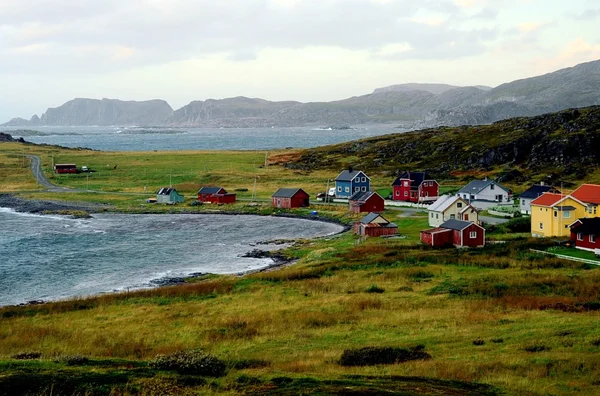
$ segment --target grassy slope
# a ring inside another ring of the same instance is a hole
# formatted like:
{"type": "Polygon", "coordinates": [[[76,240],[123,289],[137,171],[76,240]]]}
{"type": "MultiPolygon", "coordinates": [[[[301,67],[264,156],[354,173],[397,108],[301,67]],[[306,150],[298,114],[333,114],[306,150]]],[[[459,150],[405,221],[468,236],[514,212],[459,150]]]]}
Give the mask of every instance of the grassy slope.
{"type": "MultiPolygon", "coordinates": [[[[382,391],[433,394],[493,394],[493,388],[479,388],[471,382],[486,384],[512,394],[591,394],[599,392],[598,313],[581,309],[583,303],[600,300],[600,273],[578,264],[530,253],[529,248],[545,247],[523,239],[473,252],[441,251],[418,246],[418,231],[426,226],[425,216],[407,217],[392,210],[384,215],[398,224],[406,240],[368,240],[360,245],[352,235],[300,243],[286,253],[301,259],[290,268],[242,277],[217,277],[178,287],[99,297],[90,300],[0,309],[0,389],[53,393],[59,388],[72,393],[107,393],[115,387],[127,394],[167,394],[193,390],[209,393],[237,393],[268,392],[284,394],[382,391]],[[220,379],[200,379],[151,370],[145,363],[155,355],[198,346],[230,362],[228,376],[220,379]],[[434,359],[386,366],[344,368],[336,363],[344,349],[368,346],[410,346],[422,343],[434,359]],[[71,367],[51,361],[57,356],[76,353],[93,357],[91,364],[71,367]],[[42,359],[29,362],[13,361],[9,356],[21,351],[42,351],[42,359]],[[245,359],[263,360],[268,366],[242,369],[231,363],[245,359]],[[547,350],[529,353],[525,348],[543,345],[547,350]],[[374,284],[384,293],[367,293],[374,284]],[[474,339],[483,339],[485,345],[473,345],[474,339]]],[[[91,190],[141,192],[165,185],[171,172],[177,187],[190,196],[201,183],[243,186],[251,190],[256,173],[261,176],[256,193],[265,200],[278,186],[302,186],[312,194],[323,190],[327,180],[338,172],[326,169],[309,173],[272,166],[260,169],[265,153],[104,153],[7,144],[0,146],[4,191],[22,191],[35,187],[19,154],[24,150],[41,154],[47,171],[54,153],[55,162],[75,162],[99,170],[89,178],[91,190]]],[[[140,208],[146,195],[118,195],[104,193],[56,195],[32,192],[26,196],[112,202],[125,211],[140,208]]],[[[86,180],[80,174],[54,178],[59,184],[85,188],[86,180]]],[[[322,208],[333,217],[350,220],[341,208],[322,208]]],[[[389,178],[374,174],[375,188],[386,188],[389,178]]],[[[172,210],[161,206],[151,206],[153,210],[172,210]]],[[[237,209],[250,210],[243,203],[237,209]]]]}

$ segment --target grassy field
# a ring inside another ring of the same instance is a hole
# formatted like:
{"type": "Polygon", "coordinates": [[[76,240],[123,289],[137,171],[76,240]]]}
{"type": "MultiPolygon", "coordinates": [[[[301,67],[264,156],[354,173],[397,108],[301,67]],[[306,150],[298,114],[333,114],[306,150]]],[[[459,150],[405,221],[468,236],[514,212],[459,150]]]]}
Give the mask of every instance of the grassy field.
{"type": "MultiPolygon", "coordinates": [[[[276,394],[527,395],[600,394],[600,273],[599,268],[530,252],[557,246],[555,241],[526,238],[525,234],[513,234],[507,225],[492,231],[494,239],[509,241],[477,250],[432,249],[418,243],[419,230],[428,227],[425,214],[410,215],[392,209],[383,215],[398,224],[403,238],[359,240],[349,233],[321,239],[301,241],[282,252],[298,262],[282,269],[243,276],[210,276],[185,285],[31,306],[0,308],[0,394],[158,395],[179,394],[276,394]],[[198,348],[220,358],[227,366],[223,377],[209,377],[156,368],[151,362],[157,355],[198,348]],[[367,347],[392,347],[409,348],[418,346],[431,357],[427,359],[365,366],[343,366],[340,359],[345,350],[367,347]]],[[[47,172],[53,162],[72,162],[98,170],[90,176],[89,188],[101,192],[57,195],[38,191],[24,164],[20,145],[0,146],[4,192],[27,191],[23,196],[109,203],[124,211],[200,210],[184,204],[175,208],[143,204],[146,192],[168,184],[170,174],[174,185],[186,195],[192,195],[201,184],[220,184],[229,190],[248,188],[239,195],[250,199],[256,175],[258,197],[266,200],[277,187],[299,186],[312,194],[324,190],[328,179],[337,175],[322,171],[308,174],[275,166],[264,167],[264,152],[103,153],[26,147],[28,151],[42,155],[47,172]]],[[[319,212],[347,223],[355,219],[342,206],[318,206],[319,212]]],[[[53,181],[64,186],[86,188],[88,181],[80,175],[53,177],[53,181]]],[[[250,206],[244,201],[229,210],[273,213],[267,205],[250,206]]],[[[382,175],[372,175],[376,189],[388,188],[389,180],[382,175]]],[[[270,155],[294,155],[286,151],[270,155]]],[[[309,215],[308,209],[293,214],[309,215]]]]}

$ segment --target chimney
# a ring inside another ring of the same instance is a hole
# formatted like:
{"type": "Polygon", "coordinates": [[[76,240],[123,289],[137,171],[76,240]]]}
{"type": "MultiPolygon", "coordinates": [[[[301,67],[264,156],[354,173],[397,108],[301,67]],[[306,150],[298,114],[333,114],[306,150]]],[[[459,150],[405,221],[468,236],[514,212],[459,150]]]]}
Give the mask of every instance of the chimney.
{"type": "Polygon", "coordinates": [[[540,184],[540,186],[545,186],[545,185],[544,181],[542,181],[538,184],[540,184]]]}
{"type": "Polygon", "coordinates": [[[351,174],[353,172],[353,168],[354,167],[350,166],[349,165],[348,170],[351,174]]]}

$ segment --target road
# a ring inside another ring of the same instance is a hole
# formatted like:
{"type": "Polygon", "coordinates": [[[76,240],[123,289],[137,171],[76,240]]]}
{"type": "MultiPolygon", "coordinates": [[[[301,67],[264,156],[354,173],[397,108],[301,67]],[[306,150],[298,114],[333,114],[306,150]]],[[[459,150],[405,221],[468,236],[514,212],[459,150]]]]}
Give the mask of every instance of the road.
{"type": "Polygon", "coordinates": [[[41,168],[41,157],[34,155],[26,155],[31,161],[30,167],[33,175],[38,183],[39,184],[49,191],[54,192],[79,192],[80,190],[73,189],[64,187],[61,187],[51,183],[45,176],[41,168]]]}

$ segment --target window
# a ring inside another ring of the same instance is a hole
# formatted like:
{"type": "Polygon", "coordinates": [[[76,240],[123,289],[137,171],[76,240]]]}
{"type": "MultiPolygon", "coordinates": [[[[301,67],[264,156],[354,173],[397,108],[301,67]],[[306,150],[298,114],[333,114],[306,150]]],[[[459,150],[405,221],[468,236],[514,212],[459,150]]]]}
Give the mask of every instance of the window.
{"type": "Polygon", "coordinates": [[[596,239],[594,234],[591,234],[589,237],[589,242],[591,243],[595,243],[595,241],[596,239]]]}
{"type": "Polygon", "coordinates": [[[345,192],[348,192],[346,193],[350,192],[350,188],[349,187],[345,187],[345,192]]]}
{"type": "Polygon", "coordinates": [[[470,234],[470,239],[476,239],[477,237],[477,232],[475,231],[471,231],[470,234]]]}
{"type": "Polygon", "coordinates": [[[396,196],[400,196],[400,191],[396,190],[396,196]]]}
{"type": "Polygon", "coordinates": [[[430,216],[433,220],[434,217],[434,215],[433,211],[430,215],[430,216]]]}
{"type": "Polygon", "coordinates": [[[405,181],[404,184],[405,187],[408,187],[409,186],[409,182],[407,181],[405,181]]]}
{"type": "Polygon", "coordinates": [[[457,204],[457,208],[462,208],[463,205],[462,202],[458,202],[457,204]]]}
{"type": "Polygon", "coordinates": [[[432,187],[433,187],[433,181],[429,181],[429,186],[432,187]]]}
{"type": "Polygon", "coordinates": [[[439,214],[436,213],[436,219],[439,219],[439,214]]]}
{"type": "Polygon", "coordinates": [[[342,192],[342,187],[340,186],[338,186],[337,189],[338,192],[342,192]]]}
{"type": "Polygon", "coordinates": [[[491,190],[494,190],[495,189],[495,185],[493,184],[491,184],[490,187],[491,190]]]}
{"type": "Polygon", "coordinates": [[[367,181],[366,178],[367,177],[362,177],[361,180],[363,183],[367,181]]]}
{"type": "Polygon", "coordinates": [[[425,197],[428,197],[429,196],[427,191],[426,193],[425,191],[425,197]]]}
{"type": "Polygon", "coordinates": [[[521,205],[524,206],[525,206],[525,200],[521,200],[521,205]]]}
{"type": "Polygon", "coordinates": [[[360,187],[354,187],[354,192],[356,192],[360,191],[360,187]]]}
{"type": "Polygon", "coordinates": [[[543,223],[540,222],[539,225],[539,229],[542,230],[543,230],[543,223]]]}
{"type": "Polygon", "coordinates": [[[404,193],[405,198],[406,197],[408,197],[408,193],[406,190],[404,193]]]}
{"type": "Polygon", "coordinates": [[[455,214],[451,214],[450,217],[450,219],[455,219],[456,218],[455,214]]]}
{"type": "Polygon", "coordinates": [[[563,214],[563,218],[570,218],[570,211],[565,211],[563,214]]]}
{"type": "Polygon", "coordinates": [[[555,210],[554,213],[554,217],[557,218],[558,216],[558,211],[555,210]]]}
{"type": "Polygon", "coordinates": [[[577,233],[577,240],[579,241],[583,241],[583,233],[579,232],[581,233],[577,233]]]}
{"type": "Polygon", "coordinates": [[[366,192],[366,186],[362,186],[361,189],[362,192],[366,192]]]}

